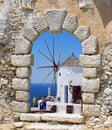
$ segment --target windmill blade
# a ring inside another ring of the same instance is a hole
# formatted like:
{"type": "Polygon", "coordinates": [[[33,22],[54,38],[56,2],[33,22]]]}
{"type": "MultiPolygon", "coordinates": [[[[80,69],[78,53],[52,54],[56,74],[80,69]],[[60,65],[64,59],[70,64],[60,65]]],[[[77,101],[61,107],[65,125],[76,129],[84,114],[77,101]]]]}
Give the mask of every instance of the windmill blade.
{"type": "Polygon", "coordinates": [[[55,61],[49,48],[46,40],[44,40],[47,48],[52,60],[53,64],[55,64],[55,61]]]}
{"type": "Polygon", "coordinates": [[[50,76],[53,71],[53,69],[52,69],[43,80],[42,83],[50,76]]]}
{"type": "Polygon", "coordinates": [[[52,82],[54,82],[56,85],[56,70],[54,68],[54,76],[52,82]]]}
{"type": "Polygon", "coordinates": [[[37,51],[46,58],[51,62],[53,63],[53,61],[47,56],[42,52],[39,50],[37,51]]]}
{"type": "Polygon", "coordinates": [[[61,61],[60,60],[61,58],[62,48],[60,48],[59,56],[58,61],[58,66],[59,66],[61,61]]]}
{"type": "Polygon", "coordinates": [[[41,69],[46,68],[44,69],[49,68],[53,68],[55,66],[40,66],[38,67],[37,68],[37,69],[41,69]]]}
{"type": "Polygon", "coordinates": [[[54,45],[54,36],[53,38],[53,59],[55,59],[55,55],[54,50],[55,46],[54,45]]]}

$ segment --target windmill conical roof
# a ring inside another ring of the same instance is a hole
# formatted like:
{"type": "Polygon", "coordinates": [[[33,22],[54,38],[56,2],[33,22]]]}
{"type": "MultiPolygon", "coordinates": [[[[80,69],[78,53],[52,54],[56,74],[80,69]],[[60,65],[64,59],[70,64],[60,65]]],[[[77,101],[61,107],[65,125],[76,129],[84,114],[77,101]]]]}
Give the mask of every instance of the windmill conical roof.
{"type": "Polygon", "coordinates": [[[79,66],[79,59],[74,56],[74,54],[73,54],[65,60],[60,66],[79,66]]]}

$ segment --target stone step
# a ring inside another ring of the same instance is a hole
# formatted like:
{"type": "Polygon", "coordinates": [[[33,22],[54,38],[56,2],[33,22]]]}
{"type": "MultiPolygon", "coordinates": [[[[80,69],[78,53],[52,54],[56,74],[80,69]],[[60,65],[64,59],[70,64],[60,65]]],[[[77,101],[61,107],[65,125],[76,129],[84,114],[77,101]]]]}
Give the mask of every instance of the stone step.
{"type": "Polygon", "coordinates": [[[24,113],[20,115],[20,119],[21,121],[34,122],[52,121],[62,123],[67,123],[80,124],[84,124],[85,120],[84,116],[82,116],[78,114],[72,114],[58,113],[44,113],[34,114],[28,113],[24,113]]]}
{"type": "Polygon", "coordinates": [[[25,130],[93,130],[89,128],[85,125],[80,125],[68,124],[70,125],[64,124],[55,124],[55,125],[48,123],[30,123],[30,124],[25,126],[25,130]]]}
{"type": "Polygon", "coordinates": [[[44,123],[33,123],[31,124],[27,126],[26,125],[26,130],[75,130],[76,127],[77,127],[79,126],[74,126],[73,128],[73,126],[63,125],[58,125],[60,124],[55,125],[51,125],[47,123],[42,124],[44,123]]]}

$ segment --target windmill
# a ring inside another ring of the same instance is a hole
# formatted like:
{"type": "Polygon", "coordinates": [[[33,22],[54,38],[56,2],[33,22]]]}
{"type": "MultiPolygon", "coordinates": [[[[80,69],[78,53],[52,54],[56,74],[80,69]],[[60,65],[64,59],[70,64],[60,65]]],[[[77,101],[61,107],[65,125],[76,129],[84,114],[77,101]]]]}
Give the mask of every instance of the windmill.
{"type": "Polygon", "coordinates": [[[49,56],[45,54],[45,53],[40,50],[38,50],[38,53],[42,54],[40,55],[47,59],[50,63],[50,65],[48,65],[38,66],[37,69],[50,69],[50,73],[49,71],[48,73],[44,78],[42,82],[42,83],[49,78],[52,73],[53,73],[52,82],[56,83],[56,76],[57,72],[59,69],[59,67],[62,61],[61,62],[61,58],[62,48],[60,48],[58,56],[58,60],[56,63],[55,54],[55,48],[54,39],[53,37],[53,42],[52,51],[48,45],[47,41],[45,39],[44,41],[46,48],[49,54],[49,56]]]}

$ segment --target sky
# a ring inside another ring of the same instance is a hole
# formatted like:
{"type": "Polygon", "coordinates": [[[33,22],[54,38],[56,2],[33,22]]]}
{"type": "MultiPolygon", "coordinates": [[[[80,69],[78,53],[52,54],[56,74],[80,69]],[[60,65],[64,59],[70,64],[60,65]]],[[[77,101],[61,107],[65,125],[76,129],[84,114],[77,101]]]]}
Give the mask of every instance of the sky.
{"type": "MultiPolygon", "coordinates": [[[[46,56],[49,57],[51,59],[49,52],[45,43],[45,41],[46,41],[49,48],[53,55],[53,42],[54,44],[54,58],[57,64],[59,60],[59,58],[61,63],[74,53],[74,54],[78,59],[80,56],[81,53],[82,55],[82,51],[81,42],[73,35],[68,33],[63,30],[62,33],[58,34],[52,34],[49,30],[40,35],[38,39],[34,42],[33,43],[32,52],[31,52],[34,56],[34,67],[33,65],[32,70],[31,83],[42,83],[47,74],[52,70],[50,69],[39,69],[38,67],[44,66],[48,66],[53,64],[45,57],[46,56]],[[45,56],[43,56],[40,52],[41,52],[45,55],[45,56]],[[53,41],[54,38],[54,43],[53,41]],[[60,55],[62,56],[59,56],[60,55]]],[[[53,73],[43,82],[46,83],[51,83],[53,78],[53,73]]]]}

